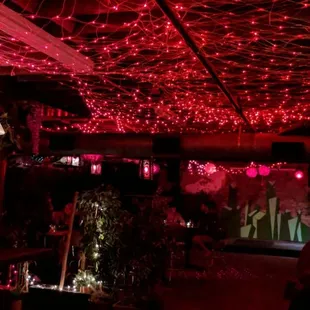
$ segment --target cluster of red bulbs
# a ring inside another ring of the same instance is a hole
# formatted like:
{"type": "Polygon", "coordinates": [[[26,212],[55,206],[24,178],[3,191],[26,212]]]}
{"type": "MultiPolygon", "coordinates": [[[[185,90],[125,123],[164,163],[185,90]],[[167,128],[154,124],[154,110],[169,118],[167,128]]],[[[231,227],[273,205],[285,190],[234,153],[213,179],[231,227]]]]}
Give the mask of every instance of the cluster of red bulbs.
{"type": "MultiPolygon", "coordinates": [[[[37,57],[38,53],[16,39],[0,34],[0,61],[6,65],[46,74],[66,74],[76,83],[76,87],[92,112],[92,118],[89,122],[72,126],[86,133],[93,133],[109,131],[124,132],[189,132],[194,133],[231,132],[238,130],[242,122],[208,74],[172,25],[153,0],[137,1],[132,0],[100,2],[101,11],[105,11],[104,20],[99,13],[93,20],[87,22],[77,17],[74,6],[69,10],[67,1],[63,0],[56,16],[50,16],[39,8],[34,15],[23,15],[34,22],[50,19],[60,25],[70,20],[78,31],[69,35],[64,35],[60,39],[91,59],[96,64],[92,76],[80,76],[47,57],[37,57]],[[124,19],[114,17],[120,12],[127,12],[124,19]],[[89,39],[89,32],[96,35],[89,39]]],[[[309,62],[310,48],[307,44],[310,8],[307,1],[262,1],[257,0],[243,1],[216,0],[204,1],[170,0],[169,4],[201,50],[214,66],[219,76],[234,95],[238,96],[245,114],[254,128],[260,131],[271,131],[310,119],[310,93],[309,62]]]]}

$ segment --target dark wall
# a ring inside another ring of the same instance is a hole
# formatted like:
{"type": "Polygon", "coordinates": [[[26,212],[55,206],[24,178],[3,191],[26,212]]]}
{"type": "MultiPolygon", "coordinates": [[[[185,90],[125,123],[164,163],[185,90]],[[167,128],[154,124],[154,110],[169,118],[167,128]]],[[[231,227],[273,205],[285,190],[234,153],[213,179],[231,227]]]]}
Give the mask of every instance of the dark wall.
{"type": "Polygon", "coordinates": [[[5,187],[5,198],[4,207],[11,222],[20,221],[26,218],[31,218],[35,216],[40,216],[45,208],[47,192],[51,194],[55,210],[60,210],[72,199],[74,191],[81,191],[97,187],[101,184],[110,184],[120,191],[122,197],[129,195],[151,195],[157,190],[157,175],[154,181],[141,180],[139,176],[139,165],[130,163],[104,163],[102,169],[102,175],[90,175],[90,167],[76,168],[53,168],[41,166],[27,169],[15,168],[9,168],[7,171],[5,187]]]}

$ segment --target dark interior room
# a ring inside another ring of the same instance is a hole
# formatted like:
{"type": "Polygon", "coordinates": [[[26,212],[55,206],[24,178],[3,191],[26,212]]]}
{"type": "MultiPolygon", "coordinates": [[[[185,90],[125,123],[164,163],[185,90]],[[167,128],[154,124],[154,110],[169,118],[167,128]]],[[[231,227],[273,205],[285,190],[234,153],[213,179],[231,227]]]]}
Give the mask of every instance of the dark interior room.
{"type": "Polygon", "coordinates": [[[310,2],[306,0],[234,0],[1,0],[0,5],[0,310],[41,310],[45,308],[87,310],[213,310],[252,309],[301,310],[310,308],[310,41],[310,2]]]}

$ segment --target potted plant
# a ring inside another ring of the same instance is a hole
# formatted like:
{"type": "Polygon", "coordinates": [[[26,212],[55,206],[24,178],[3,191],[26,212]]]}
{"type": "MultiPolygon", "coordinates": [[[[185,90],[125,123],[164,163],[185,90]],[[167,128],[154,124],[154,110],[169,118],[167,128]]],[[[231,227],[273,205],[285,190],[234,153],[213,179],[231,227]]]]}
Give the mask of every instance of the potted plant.
{"type": "Polygon", "coordinates": [[[113,296],[105,291],[100,287],[100,288],[96,290],[91,294],[90,303],[90,310],[111,310],[113,305],[113,300],[114,302],[113,296]]]}
{"type": "Polygon", "coordinates": [[[82,293],[89,294],[94,290],[97,284],[95,278],[91,272],[87,270],[86,271],[80,270],[79,269],[78,273],[73,281],[74,286],[82,293]]]}
{"type": "Polygon", "coordinates": [[[15,288],[16,289],[11,290],[11,310],[22,310],[22,299],[23,289],[19,287],[15,288]]]}
{"type": "Polygon", "coordinates": [[[10,282],[9,280],[10,285],[12,285],[9,289],[10,299],[9,297],[10,303],[10,309],[13,310],[22,310],[23,308],[23,301],[24,297],[28,291],[28,282],[31,278],[28,273],[28,263],[19,263],[21,264],[17,264],[17,268],[16,269],[15,265],[10,265],[10,282]]]}

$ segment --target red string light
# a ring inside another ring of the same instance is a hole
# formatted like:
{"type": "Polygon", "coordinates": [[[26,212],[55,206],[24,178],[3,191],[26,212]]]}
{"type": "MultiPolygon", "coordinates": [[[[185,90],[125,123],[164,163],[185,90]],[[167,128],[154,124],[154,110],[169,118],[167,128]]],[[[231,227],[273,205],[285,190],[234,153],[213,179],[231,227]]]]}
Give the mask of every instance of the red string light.
{"type": "MultiPolygon", "coordinates": [[[[32,49],[16,39],[0,33],[0,63],[13,68],[12,75],[18,68],[50,75],[61,74],[71,77],[67,84],[77,89],[92,112],[92,118],[88,123],[59,127],[56,131],[78,129],[86,133],[107,132],[180,132],[205,133],[237,131],[241,121],[222,94],[171,24],[152,0],[138,1],[100,1],[100,9],[105,12],[103,19],[100,14],[88,22],[79,17],[77,3],[72,8],[69,3],[63,0],[54,16],[50,16],[44,5],[50,3],[43,0],[35,13],[27,14],[25,10],[23,15],[33,22],[46,22],[50,19],[63,28],[61,40],[91,59],[96,64],[93,76],[79,76],[56,61],[32,49]],[[76,31],[69,34],[63,27],[69,21],[75,24],[76,31]],[[116,13],[127,11],[124,19],[115,17],[116,13]]],[[[309,35],[309,7],[307,1],[293,1],[287,0],[262,2],[258,0],[242,1],[218,1],[182,0],[177,2],[170,0],[169,4],[201,49],[212,62],[220,77],[234,94],[239,96],[245,115],[258,131],[271,132],[309,119],[310,94],[309,61],[310,49],[306,41],[309,35]]]]}
{"type": "MultiPolygon", "coordinates": [[[[259,168],[263,168],[261,167],[272,169],[281,169],[282,167],[286,165],[286,163],[284,162],[279,162],[272,164],[268,166],[264,164],[264,165],[252,162],[248,165],[244,167],[238,168],[240,167],[229,167],[221,165],[217,165],[213,163],[205,162],[200,162],[193,160],[189,160],[187,168],[188,172],[192,175],[197,174],[203,176],[207,175],[208,176],[218,171],[222,171],[228,174],[233,174],[233,175],[246,173],[245,172],[250,168],[255,168],[259,173],[259,168]],[[208,169],[205,168],[211,165],[214,166],[214,167],[210,173],[208,169]]],[[[264,175],[262,174],[260,173],[260,175],[264,175]]]]}

